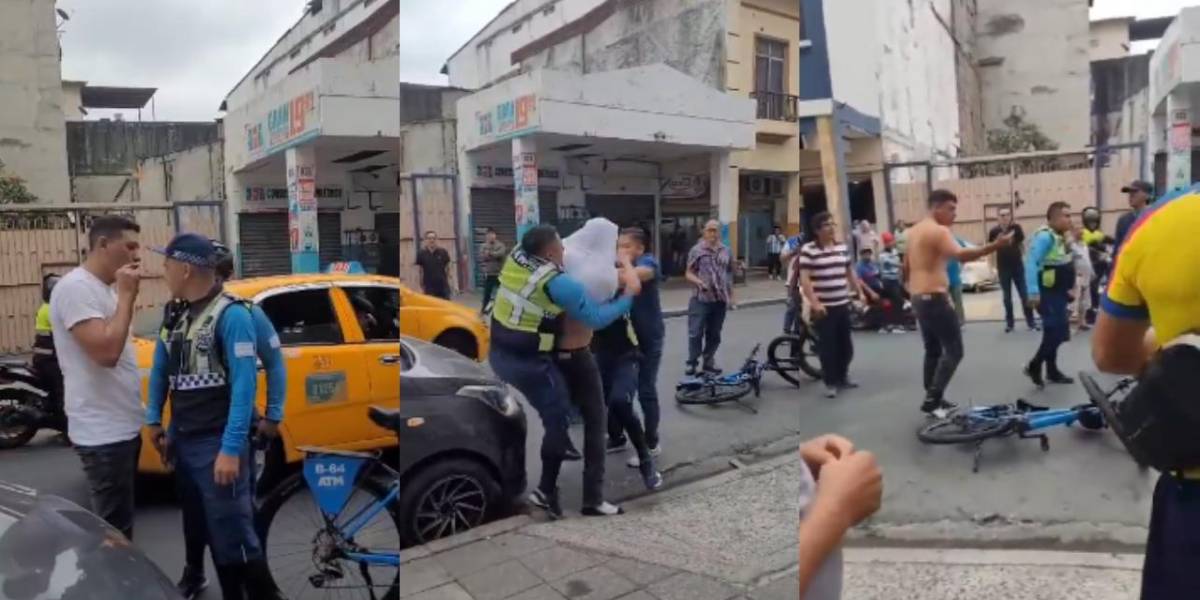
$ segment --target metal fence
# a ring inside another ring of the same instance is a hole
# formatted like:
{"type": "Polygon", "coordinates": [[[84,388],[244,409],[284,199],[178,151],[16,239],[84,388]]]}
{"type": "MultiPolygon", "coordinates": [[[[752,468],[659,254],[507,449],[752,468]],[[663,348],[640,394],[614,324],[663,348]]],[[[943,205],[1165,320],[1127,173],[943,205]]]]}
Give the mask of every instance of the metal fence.
{"type": "Polygon", "coordinates": [[[401,177],[400,197],[399,267],[400,279],[414,288],[418,282],[415,263],[425,232],[432,231],[436,233],[440,244],[449,252],[452,262],[451,268],[457,276],[458,285],[461,290],[468,280],[470,248],[468,240],[459,240],[459,223],[457,179],[454,175],[427,174],[414,174],[401,177]]]}
{"type": "MultiPolygon", "coordinates": [[[[41,282],[44,275],[51,273],[65,273],[79,264],[86,256],[88,227],[93,219],[103,214],[122,214],[133,218],[142,228],[140,239],[143,246],[164,246],[178,232],[189,231],[224,240],[224,204],[215,200],[161,205],[127,204],[52,206],[0,206],[0,355],[27,353],[33,341],[35,315],[41,303],[41,282]]],[[[145,276],[138,299],[138,308],[160,306],[168,297],[161,280],[161,261],[147,260],[144,266],[145,276]]]]}
{"type": "Polygon", "coordinates": [[[928,193],[935,189],[948,189],[959,197],[955,233],[971,243],[985,243],[988,230],[997,223],[997,211],[1003,207],[1011,209],[1016,221],[1029,233],[1044,223],[1046,211],[1052,202],[1067,201],[1075,214],[1090,206],[1101,210],[1103,229],[1111,234],[1120,215],[1129,209],[1120,189],[1135,179],[1145,179],[1145,149],[1142,143],[1134,143],[1075,151],[1036,152],[935,161],[921,161],[884,164],[886,215],[878,215],[881,228],[895,229],[898,222],[912,223],[925,216],[928,193]]]}

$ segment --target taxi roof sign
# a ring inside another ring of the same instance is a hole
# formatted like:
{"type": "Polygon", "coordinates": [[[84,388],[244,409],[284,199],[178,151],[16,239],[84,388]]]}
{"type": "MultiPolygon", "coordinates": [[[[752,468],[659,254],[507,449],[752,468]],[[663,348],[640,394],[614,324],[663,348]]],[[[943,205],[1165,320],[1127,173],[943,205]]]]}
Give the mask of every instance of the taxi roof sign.
{"type": "Polygon", "coordinates": [[[327,273],[346,274],[364,274],[366,272],[359,261],[336,261],[329,264],[326,270],[327,273]]]}

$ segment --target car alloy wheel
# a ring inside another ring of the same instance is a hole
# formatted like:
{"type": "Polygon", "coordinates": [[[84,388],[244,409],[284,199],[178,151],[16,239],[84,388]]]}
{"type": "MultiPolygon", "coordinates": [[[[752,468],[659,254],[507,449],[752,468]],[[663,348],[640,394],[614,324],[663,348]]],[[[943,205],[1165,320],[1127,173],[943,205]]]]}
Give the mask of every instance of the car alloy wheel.
{"type": "Polygon", "coordinates": [[[488,495],[483,484],[473,477],[462,474],[454,474],[439,479],[421,495],[414,515],[413,530],[417,536],[419,543],[425,543],[433,540],[462,532],[480,525],[486,516],[488,507],[488,495]]]}

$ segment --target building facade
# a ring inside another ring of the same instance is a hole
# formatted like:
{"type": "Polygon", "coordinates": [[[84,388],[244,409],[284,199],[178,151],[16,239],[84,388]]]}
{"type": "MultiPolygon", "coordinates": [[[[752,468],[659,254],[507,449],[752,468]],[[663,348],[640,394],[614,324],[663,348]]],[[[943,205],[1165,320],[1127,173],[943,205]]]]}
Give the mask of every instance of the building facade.
{"type": "Polygon", "coordinates": [[[693,243],[707,218],[718,218],[729,245],[752,265],[766,259],[762,242],[775,224],[798,226],[800,192],[797,168],[800,139],[797,115],[800,14],[796,4],[778,0],[743,2],[731,0],[561,0],[557,2],[517,1],[510,5],[448,60],[444,70],[452,86],[473,91],[458,102],[459,213],[465,215],[463,236],[475,237],[489,226],[511,245],[525,228],[540,222],[556,223],[565,234],[592,216],[605,216],[619,225],[644,227],[670,270],[680,268],[677,250],[693,243]]]}
{"type": "Polygon", "coordinates": [[[398,98],[399,6],[396,0],[328,0],[310,4],[307,12],[258,62],[229,93],[224,102],[224,178],[226,190],[226,238],[233,241],[242,274],[253,275],[316,271],[337,260],[358,259],[377,272],[397,274],[399,201],[399,121],[398,98]]]}
{"type": "Polygon", "coordinates": [[[0,53],[0,108],[0,162],[4,163],[3,174],[21,178],[29,192],[36,196],[39,203],[58,204],[70,202],[60,59],[54,0],[29,0],[20,2],[0,2],[0,39],[4,40],[4,51],[0,53]]]}

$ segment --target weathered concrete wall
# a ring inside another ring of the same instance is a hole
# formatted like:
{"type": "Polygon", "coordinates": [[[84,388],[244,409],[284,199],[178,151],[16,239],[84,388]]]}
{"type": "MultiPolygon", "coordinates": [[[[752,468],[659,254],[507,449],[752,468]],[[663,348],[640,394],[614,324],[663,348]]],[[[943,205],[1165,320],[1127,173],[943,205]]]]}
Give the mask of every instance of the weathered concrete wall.
{"type": "Polygon", "coordinates": [[[951,0],[914,0],[910,2],[885,1],[880,2],[877,16],[880,50],[878,69],[883,157],[887,162],[957,155],[961,146],[958,96],[957,45],[950,29],[952,15],[951,0]]]}
{"type": "Polygon", "coordinates": [[[583,33],[542,51],[523,62],[523,67],[531,69],[542,68],[585,73],[612,71],[655,64],[665,64],[716,89],[725,90],[725,34],[727,26],[727,4],[725,0],[643,0],[619,4],[614,13],[583,33]]]}
{"type": "Polygon", "coordinates": [[[168,154],[218,141],[219,136],[217,122],[137,122],[102,120],[67,123],[66,129],[66,145],[70,159],[71,175],[75,177],[94,175],[120,175],[132,172],[140,159],[168,154]]]}
{"type": "Polygon", "coordinates": [[[979,11],[976,26],[978,63],[981,68],[985,126],[989,129],[1002,128],[1004,119],[1015,111],[1023,112],[1027,121],[1035,124],[1062,149],[1081,148],[1090,142],[1090,125],[1087,111],[1081,108],[1089,105],[1090,89],[1089,51],[1090,42],[1087,0],[978,0],[979,11]]]}
{"type": "Polygon", "coordinates": [[[85,117],[81,95],[85,83],[77,81],[64,81],[62,85],[62,105],[65,121],[82,121],[85,117]]]}
{"type": "Polygon", "coordinates": [[[1129,26],[1133,18],[1118,18],[1092,21],[1089,26],[1089,58],[1092,62],[1125,57],[1130,54],[1129,26]]]}
{"type": "Polygon", "coordinates": [[[54,0],[0,1],[0,159],[5,165],[5,173],[25,179],[27,188],[43,203],[66,203],[69,199],[69,186],[64,128],[63,104],[59,48],[55,23],[54,0]]]}
{"type": "Polygon", "coordinates": [[[1094,144],[1143,141],[1146,137],[1149,125],[1149,56],[1145,54],[1093,62],[1091,66],[1093,91],[1092,108],[1094,144]]]}
{"type": "Polygon", "coordinates": [[[167,155],[139,161],[139,176],[138,187],[139,201],[146,203],[169,203],[199,201],[223,200],[225,196],[224,183],[222,140],[216,140],[203,145],[167,155]]]}
{"type": "Polygon", "coordinates": [[[979,68],[976,62],[977,56],[975,27],[978,11],[978,0],[952,0],[950,7],[949,31],[955,43],[959,120],[959,152],[964,155],[978,155],[986,152],[986,135],[983,113],[982,85],[979,68]]]}
{"type": "Polygon", "coordinates": [[[513,72],[515,68],[511,58],[514,51],[581,17],[604,2],[604,0],[517,0],[505,8],[482,30],[465,43],[462,48],[449,58],[446,64],[450,86],[473,90],[481,88],[513,72]]]}

